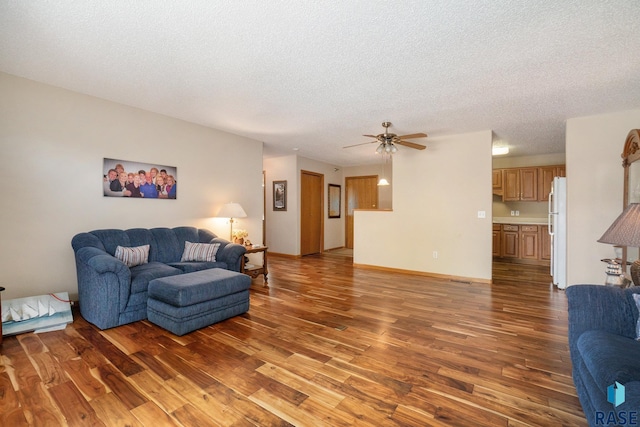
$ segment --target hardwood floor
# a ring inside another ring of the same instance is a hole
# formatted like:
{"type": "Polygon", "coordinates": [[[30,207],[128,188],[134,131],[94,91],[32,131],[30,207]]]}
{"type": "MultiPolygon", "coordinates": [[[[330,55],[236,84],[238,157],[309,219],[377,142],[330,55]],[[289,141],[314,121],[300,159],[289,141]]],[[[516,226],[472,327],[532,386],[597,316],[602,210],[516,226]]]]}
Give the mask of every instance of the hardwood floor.
{"type": "Polygon", "coordinates": [[[106,425],[111,426],[486,426],[587,426],[570,375],[565,294],[550,287],[543,274],[528,266],[497,266],[499,273],[494,285],[460,282],[353,267],[349,257],[316,255],[297,259],[270,257],[270,287],[263,289],[261,278],[253,281],[250,312],[179,338],[146,321],[99,332],[76,313],[74,323],[63,331],[6,337],[2,347],[0,373],[0,426],[106,425]]]}

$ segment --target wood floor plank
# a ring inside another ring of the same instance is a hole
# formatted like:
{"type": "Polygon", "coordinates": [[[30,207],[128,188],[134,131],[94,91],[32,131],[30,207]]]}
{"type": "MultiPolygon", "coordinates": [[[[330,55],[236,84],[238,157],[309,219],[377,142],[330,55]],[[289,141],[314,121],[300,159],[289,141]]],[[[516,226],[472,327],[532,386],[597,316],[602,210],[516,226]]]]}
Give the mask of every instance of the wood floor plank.
{"type": "Polygon", "coordinates": [[[106,394],[106,388],[104,384],[95,377],[93,375],[88,365],[80,358],[67,360],[61,364],[66,373],[85,397],[89,400],[91,400],[103,395],[106,394]]]}
{"type": "Polygon", "coordinates": [[[71,381],[68,381],[54,386],[49,389],[50,392],[65,419],[65,424],[71,426],[105,426],[106,424],[98,418],[95,412],[91,406],[71,381]]]}
{"type": "MultiPolygon", "coordinates": [[[[173,416],[184,426],[223,426],[224,422],[219,422],[191,404],[187,404],[172,413],[173,416]]],[[[248,421],[246,425],[250,425],[248,421]]]]}
{"type": "Polygon", "coordinates": [[[96,348],[114,365],[125,375],[128,376],[139,372],[144,369],[134,361],[126,354],[119,349],[108,340],[98,331],[89,327],[77,329],[78,331],[90,344],[96,348]]]}
{"type": "Polygon", "coordinates": [[[257,279],[250,288],[251,308],[247,313],[178,337],[146,320],[101,332],[82,318],[74,306],[74,322],[63,331],[5,337],[0,352],[0,424],[5,425],[34,425],[229,426],[482,426],[535,427],[557,425],[583,427],[587,425],[573,386],[567,336],[567,303],[565,293],[550,286],[548,268],[502,262],[495,263],[493,284],[352,266],[352,257],[335,255],[310,255],[297,259],[270,255],[268,288],[257,279]]]}
{"type": "Polygon", "coordinates": [[[131,410],[131,414],[145,427],[163,427],[182,426],[178,422],[172,415],[165,412],[152,401],[149,401],[131,410]]]}
{"type": "Polygon", "coordinates": [[[14,389],[10,378],[8,372],[0,372],[0,425],[4,425],[8,426],[15,425],[27,425],[27,421],[21,408],[18,396],[14,389]]]}
{"type": "Polygon", "coordinates": [[[147,396],[142,393],[135,387],[128,380],[123,374],[112,365],[107,364],[98,368],[100,379],[109,389],[114,394],[126,405],[129,410],[134,408],[144,403],[149,400],[147,396]]]}
{"type": "Polygon", "coordinates": [[[38,372],[43,384],[47,387],[53,386],[68,381],[68,377],[65,371],[56,358],[48,352],[31,354],[30,357],[32,363],[38,372]]]}
{"type": "Polygon", "coordinates": [[[41,425],[45,426],[52,425],[64,425],[65,421],[65,417],[58,406],[54,402],[49,390],[47,390],[41,382],[38,382],[21,387],[18,391],[18,397],[26,419],[30,425],[41,425]]]}
{"type": "MultiPolygon", "coordinates": [[[[113,393],[107,393],[94,399],[89,402],[94,411],[99,419],[104,420],[108,426],[137,427],[143,427],[143,425],[113,393]]],[[[160,426],[157,419],[153,421],[154,425],[160,426]]]]}

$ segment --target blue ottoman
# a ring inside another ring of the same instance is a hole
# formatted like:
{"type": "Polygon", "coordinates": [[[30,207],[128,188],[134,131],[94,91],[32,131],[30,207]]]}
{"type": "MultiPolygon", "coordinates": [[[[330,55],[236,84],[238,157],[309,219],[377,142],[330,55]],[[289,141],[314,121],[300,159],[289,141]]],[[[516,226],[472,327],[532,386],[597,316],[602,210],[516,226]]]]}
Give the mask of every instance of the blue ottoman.
{"type": "Polygon", "coordinates": [[[251,283],[251,278],[247,275],[223,269],[215,268],[200,271],[155,279],[150,282],[148,288],[147,315],[148,320],[180,336],[198,329],[243,313],[249,310],[249,290],[251,283]]]}

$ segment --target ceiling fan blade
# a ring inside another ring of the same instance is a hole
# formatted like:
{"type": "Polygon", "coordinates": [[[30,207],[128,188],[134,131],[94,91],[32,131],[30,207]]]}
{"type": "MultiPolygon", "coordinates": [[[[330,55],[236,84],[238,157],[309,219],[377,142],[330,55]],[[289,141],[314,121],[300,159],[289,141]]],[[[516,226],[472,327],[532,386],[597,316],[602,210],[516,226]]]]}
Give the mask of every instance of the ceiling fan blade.
{"type": "Polygon", "coordinates": [[[368,142],[360,143],[347,146],[342,147],[344,148],[349,148],[358,146],[373,143],[378,141],[370,141],[368,142]]]}
{"type": "Polygon", "coordinates": [[[426,146],[419,144],[418,144],[411,142],[400,140],[396,140],[398,141],[394,141],[394,143],[400,145],[419,150],[423,150],[427,147],[426,146]]]}
{"type": "Polygon", "coordinates": [[[415,134],[402,135],[398,136],[398,138],[403,139],[423,138],[424,138],[428,136],[428,135],[424,133],[413,133],[415,134]]]}
{"type": "Polygon", "coordinates": [[[376,135],[364,135],[362,136],[374,138],[376,139],[379,137],[376,135]]]}

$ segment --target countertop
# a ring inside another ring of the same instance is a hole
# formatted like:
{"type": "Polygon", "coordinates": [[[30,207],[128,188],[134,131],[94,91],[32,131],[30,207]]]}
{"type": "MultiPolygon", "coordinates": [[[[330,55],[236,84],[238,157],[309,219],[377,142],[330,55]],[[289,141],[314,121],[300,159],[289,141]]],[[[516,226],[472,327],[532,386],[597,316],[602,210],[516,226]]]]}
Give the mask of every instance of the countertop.
{"type": "Polygon", "coordinates": [[[492,221],[495,224],[514,224],[537,225],[547,225],[547,217],[540,218],[536,218],[516,216],[510,216],[508,217],[493,217],[492,221]]]}

